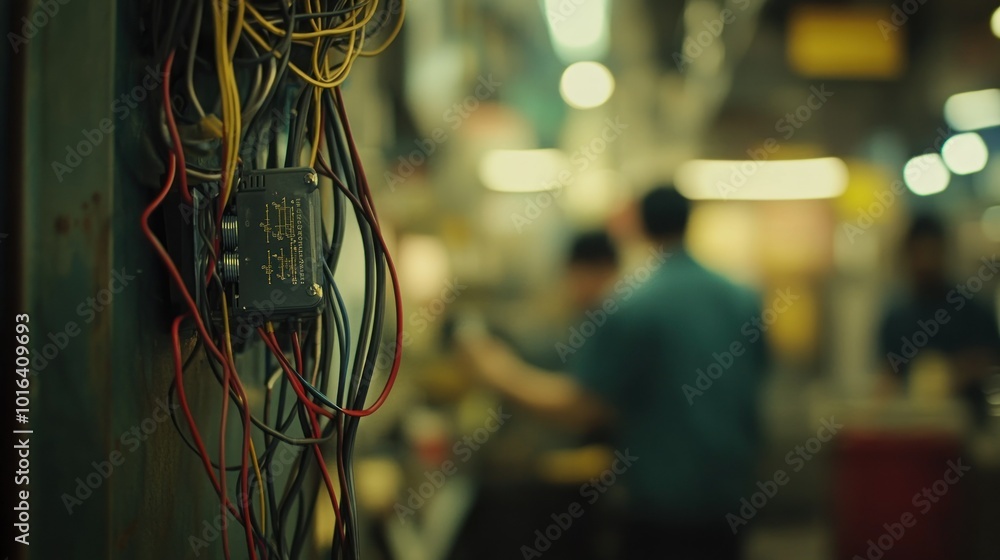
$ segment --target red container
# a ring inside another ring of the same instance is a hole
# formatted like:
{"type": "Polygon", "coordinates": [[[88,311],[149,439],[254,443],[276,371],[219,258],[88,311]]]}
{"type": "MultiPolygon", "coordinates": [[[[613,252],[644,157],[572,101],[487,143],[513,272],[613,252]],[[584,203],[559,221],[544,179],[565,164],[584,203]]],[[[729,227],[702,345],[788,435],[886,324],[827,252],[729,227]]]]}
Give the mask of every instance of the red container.
{"type": "Polygon", "coordinates": [[[961,459],[962,443],[954,434],[843,431],[838,437],[839,444],[834,456],[833,487],[835,540],[838,560],[950,560],[958,557],[961,500],[968,462],[961,459]]]}

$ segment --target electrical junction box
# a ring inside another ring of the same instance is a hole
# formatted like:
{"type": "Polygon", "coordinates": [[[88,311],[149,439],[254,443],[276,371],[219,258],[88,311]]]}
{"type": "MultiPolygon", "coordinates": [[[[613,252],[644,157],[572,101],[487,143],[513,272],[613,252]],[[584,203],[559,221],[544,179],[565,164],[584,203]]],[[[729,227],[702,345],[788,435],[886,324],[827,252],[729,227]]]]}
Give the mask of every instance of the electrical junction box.
{"type": "Polygon", "coordinates": [[[223,220],[222,233],[223,256],[221,260],[222,276],[232,302],[232,316],[259,326],[268,321],[316,316],[324,297],[321,201],[317,175],[312,168],[290,168],[286,169],[250,171],[242,175],[223,220]]]}

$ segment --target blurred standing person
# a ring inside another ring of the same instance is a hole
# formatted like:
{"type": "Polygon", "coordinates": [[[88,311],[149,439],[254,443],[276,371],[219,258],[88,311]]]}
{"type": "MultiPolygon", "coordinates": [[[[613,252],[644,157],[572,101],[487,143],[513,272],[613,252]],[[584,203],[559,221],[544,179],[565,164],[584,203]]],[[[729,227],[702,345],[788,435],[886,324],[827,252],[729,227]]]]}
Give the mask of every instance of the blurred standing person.
{"type": "Polygon", "coordinates": [[[756,296],[708,270],[691,257],[683,243],[691,204],[673,188],[661,187],[650,192],[640,201],[643,226],[650,241],[669,257],[644,282],[633,290],[573,355],[566,373],[556,374],[527,367],[500,342],[484,337],[465,336],[466,351],[475,371],[489,384],[516,401],[566,423],[587,427],[609,422],[614,425],[621,465],[618,481],[629,490],[620,558],[668,558],[682,560],[740,558],[740,539],[725,519],[752,486],[760,439],[757,407],[766,354],[763,342],[747,346],[740,327],[761,312],[756,296]],[[712,365],[718,364],[725,369],[700,396],[684,392],[712,365]]]}
{"type": "Polygon", "coordinates": [[[619,270],[619,257],[617,248],[607,232],[600,230],[582,232],[574,238],[569,249],[566,266],[566,285],[569,292],[568,296],[575,312],[582,314],[600,305],[618,276],[619,270]]]}
{"type": "Polygon", "coordinates": [[[910,292],[892,304],[883,318],[880,330],[880,346],[883,392],[897,392],[909,386],[916,365],[933,354],[943,356],[953,393],[960,396],[970,406],[977,421],[985,420],[987,408],[982,386],[992,366],[996,366],[1000,357],[1000,336],[995,318],[989,307],[977,301],[976,294],[995,273],[995,264],[985,259],[975,282],[951,283],[946,272],[946,260],[948,241],[945,226],[938,218],[930,215],[918,215],[913,219],[905,236],[902,249],[903,269],[910,292]],[[971,284],[978,285],[980,289],[973,291],[971,284]]]}
{"type": "MultiPolygon", "coordinates": [[[[578,497],[577,493],[580,483],[603,471],[604,458],[609,452],[607,430],[601,425],[582,433],[569,432],[543,419],[522,414],[515,401],[510,413],[518,419],[492,440],[484,459],[492,465],[482,473],[476,501],[450,558],[506,559],[523,544],[527,535],[551,522],[552,513],[578,497]]],[[[564,278],[559,292],[575,322],[593,309],[599,309],[608,292],[618,278],[619,256],[614,242],[605,231],[595,230],[576,234],[569,244],[564,263],[564,278]]],[[[552,560],[588,560],[602,558],[608,518],[607,508],[595,509],[585,518],[574,521],[575,530],[559,538],[559,546],[547,551],[545,557],[552,560]]],[[[561,366],[558,351],[544,331],[540,329],[528,344],[515,345],[506,350],[506,356],[521,368],[536,368],[540,371],[561,366]]]]}

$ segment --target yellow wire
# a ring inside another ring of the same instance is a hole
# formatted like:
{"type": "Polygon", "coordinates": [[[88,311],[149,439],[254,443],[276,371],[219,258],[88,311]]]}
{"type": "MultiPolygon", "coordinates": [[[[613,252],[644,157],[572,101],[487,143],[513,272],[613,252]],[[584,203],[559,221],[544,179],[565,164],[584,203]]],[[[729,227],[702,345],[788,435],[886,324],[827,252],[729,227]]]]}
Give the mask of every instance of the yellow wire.
{"type": "MultiPolygon", "coordinates": [[[[331,74],[329,66],[320,67],[320,59],[321,50],[318,43],[314,49],[312,60],[314,73],[322,80],[328,83],[335,83],[338,85],[344,81],[357,56],[355,50],[356,32],[352,31],[350,35],[350,39],[344,61],[337,67],[337,71],[331,74]]],[[[363,32],[361,37],[362,43],[364,38],[363,32]]]]}
{"type": "MultiPolygon", "coordinates": [[[[313,10],[312,0],[307,0],[306,5],[306,12],[310,14],[314,13],[321,13],[322,9],[317,0],[317,7],[315,12],[313,10]]],[[[314,30],[318,31],[321,29],[319,23],[316,18],[309,18],[310,23],[314,30]]]]}
{"type": "MultiPolygon", "coordinates": [[[[316,79],[312,76],[301,69],[293,63],[289,62],[288,67],[296,74],[305,81],[314,86],[329,89],[341,85],[346,78],[346,74],[336,81],[330,82],[324,82],[316,79]]],[[[272,46],[267,43],[248,23],[244,22],[244,29],[251,38],[264,48],[271,50],[272,46]]],[[[280,57],[282,53],[274,52],[276,56],[280,57]]]]}
{"type": "MultiPolygon", "coordinates": [[[[239,141],[242,128],[239,94],[232,62],[232,58],[227,29],[229,14],[229,0],[218,0],[213,3],[213,11],[215,18],[215,30],[217,67],[223,116],[223,125],[226,147],[223,157],[223,166],[222,175],[225,185],[223,200],[224,205],[229,201],[234,185],[239,149],[239,141]]],[[[239,22],[245,21],[246,0],[237,0],[237,14],[241,16],[239,22]]],[[[239,31],[234,29],[233,35],[238,41],[239,31]]]]}
{"type": "MultiPolygon", "coordinates": [[[[405,0],[401,0],[399,16],[387,40],[374,50],[364,52],[365,28],[378,12],[379,0],[373,0],[367,4],[354,8],[341,25],[328,29],[321,29],[316,20],[310,17],[315,32],[290,32],[264,17],[256,8],[249,4],[245,4],[245,16],[242,22],[243,29],[252,40],[264,49],[279,57],[283,55],[274,50],[274,45],[270,44],[253,25],[258,24],[265,30],[278,37],[286,37],[290,33],[294,43],[312,47],[311,72],[306,71],[295,63],[288,64],[292,71],[303,80],[314,87],[328,89],[343,84],[358,56],[374,56],[384,51],[398,36],[405,16],[405,0]],[[337,63],[331,63],[330,59],[333,55],[334,49],[324,48],[319,39],[325,37],[347,35],[347,49],[342,60],[337,63]]],[[[319,13],[322,8],[319,0],[305,0],[306,13],[319,13]]]]}
{"type": "MultiPolygon", "coordinates": [[[[292,32],[292,39],[311,39],[344,34],[361,29],[367,25],[373,17],[377,10],[378,1],[374,0],[371,4],[356,9],[356,11],[364,11],[368,13],[363,20],[356,22],[352,25],[335,27],[333,28],[310,32],[292,32]]],[[[284,37],[287,33],[287,31],[278,27],[268,20],[258,11],[252,5],[246,5],[247,11],[251,13],[257,21],[272,33],[280,37],[284,37]]]]}
{"type": "MultiPolygon", "coordinates": [[[[227,18],[222,21],[224,27],[219,37],[226,41],[225,50],[227,54],[223,61],[225,91],[228,102],[227,107],[232,116],[223,120],[231,125],[227,127],[227,157],[226,161],[227,171],[227,202],[229,194],[234,190],[235,170],[237,165],[236,156],[238,152],[238,142],[241,129],[241,112],[239,108],[239,97],[232,62],[236,44],[229,44],[230,36],[226,31],[228,24],[228,5],[225,10],[227,18]]],[[[238,1],[237,6],[238,13],[242,12],[243,1],[238,1]]],[[[238,38],[238,33],[234,30],[231,36],[238,38]]],[[[220,1],[228,4],[227,0],[220,1]]]]}
{"type": "MultiPolygon", "coordinates": [[[[382,45],[372,51],[364,52],[365,29],[378,11],[378,0],[351,10],[341,25],[324,30],[317,18],[310,18],[313,32],[296,32],[282,29],[266,19],[258,10],[244,0],[235,1],[235,25],[230,28],[230,0],[213,0],[215,46],[225,148],[222,158],[222,175],[225,182],[223,205],[227,204],[234,189],[242,127],[239,91],[233,61],[243,31],[258,45],[277,56],[281,56],[267,40],[252,27],[251,18],[276,37],[285,37],[289,32],[294,43],[313,47],[311,74],[290,61],[289,66],[295,74],[314,87],[315,110],[314,123],[315,130],[309,164],[315,166],[321,141],[321,90],[339,86],[344,82],[358,56],[373,56],[381,52],[398,37],[405,12],[405,0],[401,0],[401,13],[389,37],[382,45]],[[348,45],[342,61],[331,63],[332,49],[324,49],[320,39],[346,35],[348,45]]],[[[249,443],[255,475],[261,482],[258,489],[261,502],[261,525],[266,528],[266,496],[262,474],[252,438],[249,443]]],[[[227,303],[223,300],[222,305],[226,353],[235,372],[235,366],[227,303]]],[[[307,13],[319,13],[323,10],[320,0],[305,0],[307,13]]],[[[267,331],[273,333],[273,324],[267,323],[267,331]]]]}
{"type": "Polygon", "coordinates": [[[390,35],[384,43],[374,50],[366,52],[361,52],[359,56],[370,57],[375,56],[385,51],[395,40],[400,32],[404,20],[406,5],[406,0],[400,0],[400,12],[396,23],[390,35]]]}
{"type": "MultiPolygon", "coordinates": [[[[223,176],[226,180],[226,194],[223,201],[227,201],[232,190],[239,150],[239,143],[241,131],[241,116],[239,94],[232,62],[242,29],[242,25],[236,25],[228,34],[229,4],[228,0],[213,1],[215,51],[222,109],[223,134],[225,138],[226,148],[223,157],[223,176]]],[[[262,526],[266,532],[266,496],[263,478],[252,437],[250,438],[249,447],[255,474],[260,482],[258,489],[260,500],[262,526]]],[[[224,298],[222,303],[225,344],[228,359],[234,372],[236,367],[232,347],[232,340],[228,315],[228,306],[224,298]]],[[[236,4],[236,22],[242,22],[245,18],[245,0],[238,0],[236,4]]],[[[249,403],[240,399],[245,410],[249,407],[249,403]]]]}
{"type": "MultiPolygon", "coordinates": [[[[232,31],[229,40],[229,59],[231,60],[235,55],[236,48],[237,48],[242,27],[237,24],[232,31]]],[[[237,5],[236,21],[239,22],[244,21],[246,4],[244,0],[238,0],[237,5]]],[[[228,21],[226,23],[228,27],[228,21]]]]}
{"type": "MultiPolygon", "coordinates": [[[[321,137],[322,120],[321,90],[339,86],[345,81],[358,56],[374,56],[384,51],[397,37],[401,29],[405,13],[405,0],[400,0],[400,14],[387,40],[374,50],[364,52],[365,29],[378,11],[379,0],[374,0],[352,9],[341,24],[324,30],[321,19],[309,17],[313,32],[298,32],[282,29],[267,19],[255,8],[244,0],[235,0],[235,25],[230,29],[230,0],[212,0],[217,76],[219,84],[225,149],[222,155],[222,175],[225,186],[222,205],[227,204],[234,189],[242,128],[239,90],[233,60],[243,31],[264,49],[278,57],[282,56],[253,26],[253,20],[268,32],[278,37],[285,37],[290,33],[293,43],[312,47],[312,73],[308,73],[294,63],[289,62],[290,69],[303,80],[314,87],[315,110],[314,121],[315,130],[310,157],[310,165],[316,165],[321,137]],[[334,48],[323,48],[321,38],[347,36],[347,47],[343,60],[331,64],[334,48]]],[[[261,523],[266,532],[266,496],[262,474],[252,438],[249,444],[255,474],[261,482],[258,489],[261,502],[261,523]]],[[[234,372],[235,366],[227,303],[223,298],[222,308],[226,353],[234,372]]],[[[304,0],[306,13],[322,13],[322,0],[304,0]]],[[[267,332],[274,333],[273,323],[267,322],[267,332]]],[[[246,402],[241,402],[245,409],[250,405],[246,402]]]]}
{"type": "Polygon", "coordinates": [[[319,87],[315,88],[313,93],[315,101],[314,114],[314,128],[315,130],[312,144],[310,160],[310,167],[315,168],[318,157],[318,153],[320,142],[322,124],[321,107],[321,95],[322,91],[319,87]]]}

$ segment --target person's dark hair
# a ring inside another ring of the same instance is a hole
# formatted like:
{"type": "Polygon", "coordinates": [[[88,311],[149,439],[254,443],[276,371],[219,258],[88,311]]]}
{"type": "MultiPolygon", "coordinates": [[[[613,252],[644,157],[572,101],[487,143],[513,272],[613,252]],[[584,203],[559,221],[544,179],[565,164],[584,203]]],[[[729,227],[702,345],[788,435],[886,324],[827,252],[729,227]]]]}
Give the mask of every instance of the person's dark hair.
{"type": "Polygon", "coordinates": [[[575,237],[570,245],[567,261],[568,265],[596,265],[617,266],[619,256],[614,242],[605,231],[590,231],[579,234],[575,237]]]}
{"type": "Polygon", "coordinates": [[[648,236],[655,238],[660,238],[674,236],[683,236],[687,225],[690,213],[690,201],[676,190],[671,184],[654,188],[641,199],[641,213],[643,225],[648,236]]]}
{"type": "Polygon", "coordinates": [[[930,214],[919,214],[914,216],[905,235],[903,245],[904,249],[910,249],[917,241],[924,240],[929,240],[945,242],[947,237],[946,228],[943,221],[937,216],[930,214]]]}

